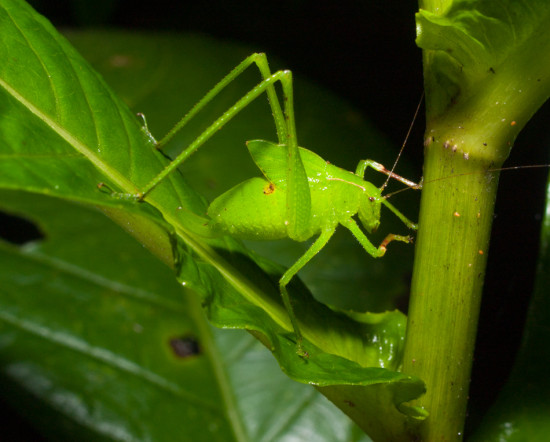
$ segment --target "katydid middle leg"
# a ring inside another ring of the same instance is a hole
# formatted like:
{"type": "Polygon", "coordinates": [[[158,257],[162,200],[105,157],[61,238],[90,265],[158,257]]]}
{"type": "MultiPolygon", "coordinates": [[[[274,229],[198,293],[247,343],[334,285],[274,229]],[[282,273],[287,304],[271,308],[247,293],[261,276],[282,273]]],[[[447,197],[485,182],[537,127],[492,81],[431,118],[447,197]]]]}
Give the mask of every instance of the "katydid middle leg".
{"type": "Polygon", "coordinates": [[[409,236],[390,234],[387,235],[378,248],[373,245],[360,228],[354,219],[350,218],[345,222],[340,223],[349,230],[355,237],[363,247],[367,253],[373,257],[380,257],[384,255],[388,244],[392,241],[399,241],[408,243],[412,243],[412,238],[409,236]]]}
{"type": "Polygon", "coordinates": [[[294,310],[292,306],[288,292],[286,287],[293,277],[325,246],[334,233],[336,226],[327,226],[306,252],[284,273],[279,282],[280,290],[284,305],[288,313],[293,328],[296,335],[297,347],[297,353],[301,356],[306,356],[306,353],[303,349],[302,343],[303,339],[294,310]]]}

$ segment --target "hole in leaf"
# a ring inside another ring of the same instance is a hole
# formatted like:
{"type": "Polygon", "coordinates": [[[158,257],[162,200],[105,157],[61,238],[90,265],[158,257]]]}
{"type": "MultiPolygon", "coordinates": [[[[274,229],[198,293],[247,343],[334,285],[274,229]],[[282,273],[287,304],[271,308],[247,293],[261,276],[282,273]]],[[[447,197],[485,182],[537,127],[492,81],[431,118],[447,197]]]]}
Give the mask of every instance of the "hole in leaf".
{"type": "Polygon", "coordinates": [[[200,349],[199,342],[194,336],[189,335],[180,337],[170,339],[169,343],[175,355],[180,358],[186,358],[200,354],[201,350],[200,349]]]}
{"type": "Polygon", "coordinates": [[[0,212],[0,239],[4,240],[12,244],[19,245],[23,245],[27,243],[39,240],[45,237],[36,224],[22,217],[11,214],[0,212]]]}

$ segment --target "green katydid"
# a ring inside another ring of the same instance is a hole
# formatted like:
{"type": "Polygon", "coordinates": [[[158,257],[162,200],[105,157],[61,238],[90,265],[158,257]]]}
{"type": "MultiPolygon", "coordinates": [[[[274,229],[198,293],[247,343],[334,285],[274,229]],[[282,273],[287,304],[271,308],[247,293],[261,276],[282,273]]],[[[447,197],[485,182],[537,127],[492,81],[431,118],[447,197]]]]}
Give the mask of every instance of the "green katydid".
{"type": "Polygon", "coordinates": [[[156,146],[160,149],[207,104],[223,89],[251,65],[256,64],[263,80],[205,130],[136,196],[141,200],[171,172],[182,163],[232,118],[265,91],[273,114],[279,144],[259,140],[247,142],[248,150],[264,176],[246,180],[215,199],[208,208],[208,227],[213,233],[228,234],[239,239],[270,240],[289,238],[300,242],[319,235],[307,251],[284,273],[279,282],[280,293],[296,336],[298,355],[307,355],[302,346],[302,334],[286,288],[291,279],[328,243],[339,223],[347,228],[371,256],[380,257],[384,255],[387,245],[392,241],[412,242],[412,238],[408,236],[389,234],[377,248],[370,242],[353,217],[357,214],[365,230],[370,233],[374,232],[380,224],[380,211],[382,204],[395,214],[408,228],[416,229],[416,225],[410,221],[381,195],[386,184],[379,188],[364,180],[366,169],[370,167],[415,189],[420,186],[393,173],[380,164],[370,160],[360,161],[354,173],[331,165],[315,153],[298,146],[294,117],[293,102],[292,73],[286,70],[271,74],[265,54],[256,53],[245,59],[224,78],[202,99],[189,112],[156,146]],[[274,85],[275,81],[281,83],[284,97],[284,113],[281,108],[274,85]]]}

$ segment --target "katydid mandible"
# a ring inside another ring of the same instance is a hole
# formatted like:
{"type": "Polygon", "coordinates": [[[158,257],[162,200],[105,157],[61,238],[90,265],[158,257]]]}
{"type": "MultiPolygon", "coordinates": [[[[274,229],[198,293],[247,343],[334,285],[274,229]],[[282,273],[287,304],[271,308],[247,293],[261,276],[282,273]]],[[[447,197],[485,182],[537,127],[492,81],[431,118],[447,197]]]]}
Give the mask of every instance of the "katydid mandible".
{"type": "Polygon", "coordinates": [[[375,232],[380,223],[380,210],[382,205],[388,208],[410,229],[416,229],[416,225],[410,221],[381,195],[384,185],[380,189],[364,179],[366,169],[370,167],[413,188],[420,188],[416,184],[393,173],[380,164],[370,160],[360,161],[354,173],[331,165],[315,153],[298,146],[293,105],[292,73],[288,69],[271,74],[265,54],[255,53],[245,59],[200,100],[166,136],[157,143],[157,148],[161,148],[220,92],[247,68],[255,63],[263,80],[239,100],[203,132],[135,197],[142,200],[158,184],[246,106],[265,92],[271,108],[278,138],[278,144],[259,140],[247,142],[248,150],[264,176],[246,180],[215,199],[208,208],[208,228],[215,233],[228,234],[238,239],[271,240],[289,238],[300,242],[319,235],[307,251],[284,273],[279,282],[280,293],[296,337],[297,353],[302,356],[307,355],[302,346],[302,334],[286,286],[291,280],[328,242],[339,224],[348,229],[371,257],[382,257],[391,241],[412,242],[411,236],[389,234],[378,247],[373,245],[353,218],[356,214],[367,233],[375,232]],[[284,112],[281,107],[274,85],[279,81],[283,91],[284,112]]]}

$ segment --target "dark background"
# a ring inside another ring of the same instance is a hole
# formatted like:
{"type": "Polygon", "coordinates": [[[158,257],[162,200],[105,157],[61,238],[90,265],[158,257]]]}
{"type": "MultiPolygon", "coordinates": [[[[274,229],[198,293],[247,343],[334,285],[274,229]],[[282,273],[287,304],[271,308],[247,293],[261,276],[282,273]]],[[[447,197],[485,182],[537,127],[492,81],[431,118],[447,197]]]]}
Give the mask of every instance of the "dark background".
{"type": "MultiPolygon", "coordinates": [[[[190,2],[167,0],[157,0],[141,6],[130,0],[98,0],[91,2],[84,0],[35,0],[29,2],[59,28],[99,27],[154,30],[195,31],[223,39],[243,42],[255,49],[279,58],[298,75],[305,77],[339,94],[361,111],[397,145],[401,145],[422,91],[421,51],[414,44],[415,33],[414,14],[417,7],[416,2],[342,0],[324,5],[312,1],[284,0],[273,2],[231,1],[190,2]]],[[[516,172],[503,172],[496,214],[472,380],[469,426],[473,426],[493,400],[507,377],[520,341],[526,309],[533,283],[536,252],[544,199],[545,170],[526,169],[516,172]]],[[[545,148],[549,140],[545,134],[550,111],[546,105],[521,134],[507,165],[523,165],[547,163],[545,148]]],[[[420,176],[421,167],[423,118],[419,117],[404,154],[416,160],[420,176]]],[[[25,232],[20,229],[13,232],[24,240],[25,232]]]]}

